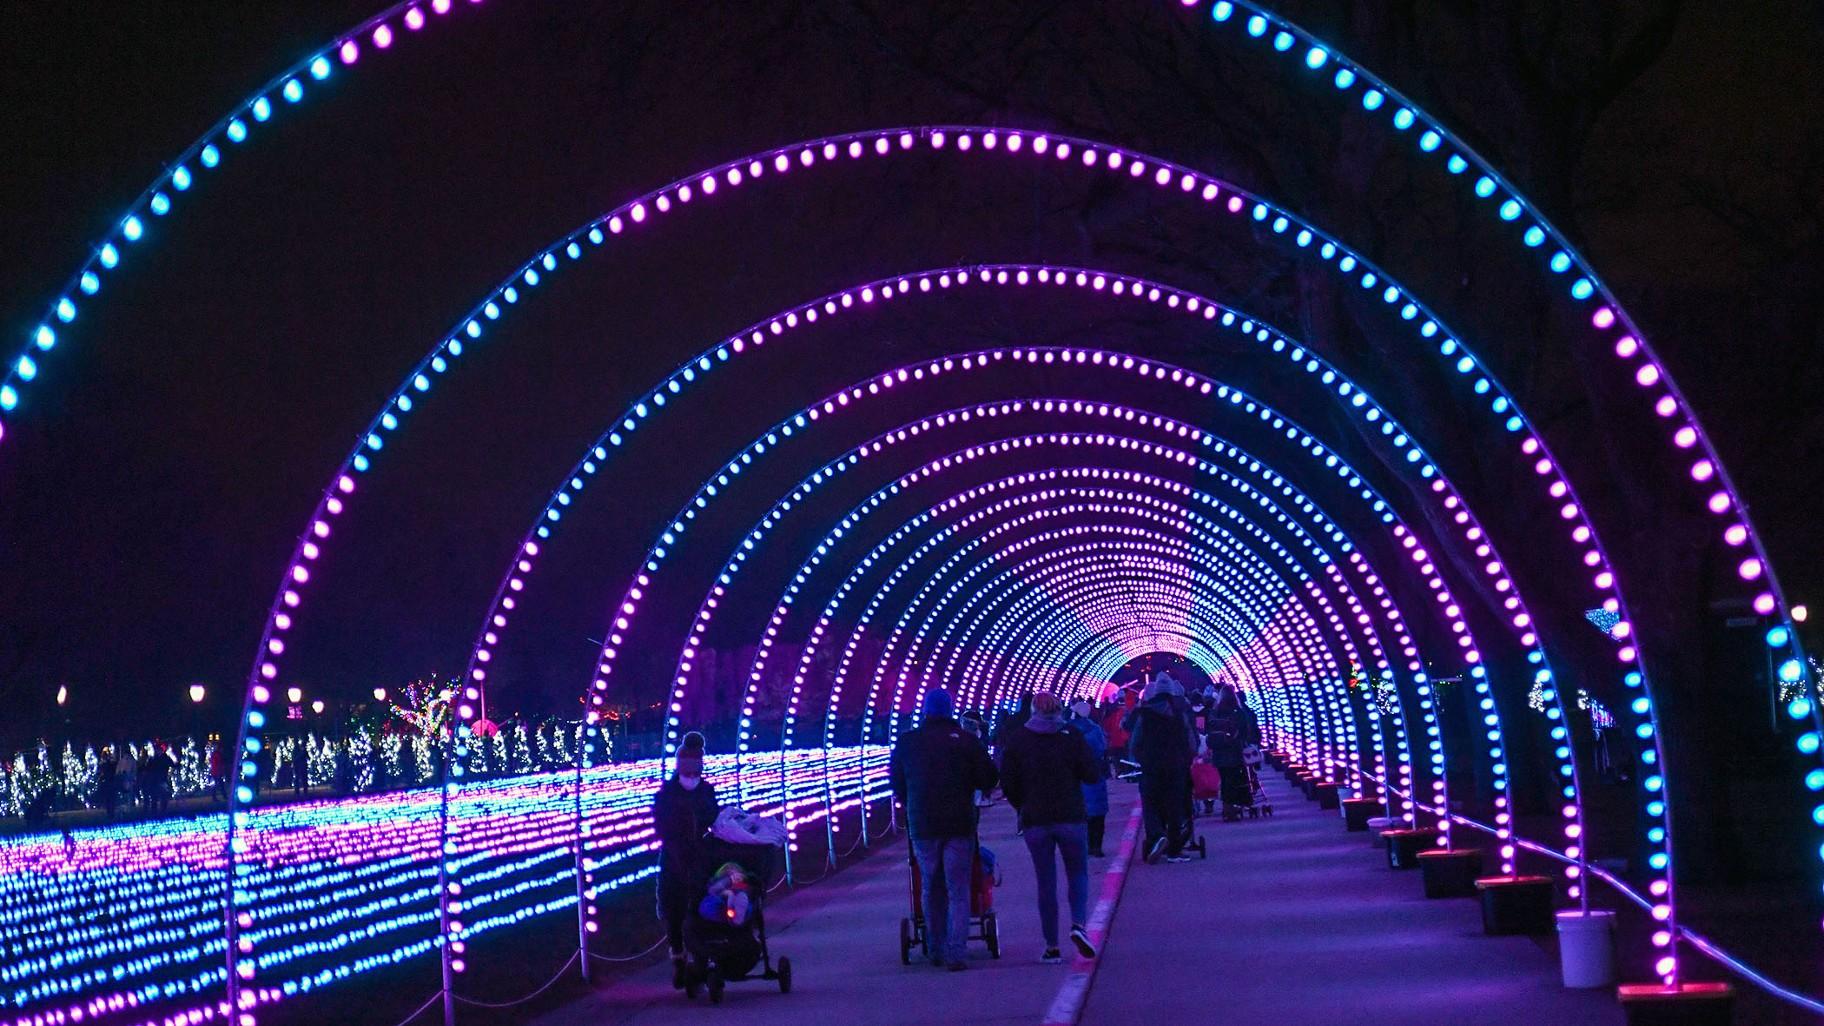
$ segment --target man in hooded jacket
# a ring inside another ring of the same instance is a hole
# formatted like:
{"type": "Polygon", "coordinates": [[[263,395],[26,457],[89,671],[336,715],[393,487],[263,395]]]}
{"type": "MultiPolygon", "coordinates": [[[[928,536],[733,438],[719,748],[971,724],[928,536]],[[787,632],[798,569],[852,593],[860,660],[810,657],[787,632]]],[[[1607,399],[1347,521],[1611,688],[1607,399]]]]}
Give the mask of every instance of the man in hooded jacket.
{"type": "Polygon", "coordinates": [[[894,797],[903,804],[920,875],[927,953],[933,964],[955,971],[967,968],[965,958],[977,818],[976,791],[987,792],[997,784],[1000,774],[979,740],[959,727],[950,694],[935,688],[924,695],[920,726],[901,735],[890,757],[890,776],[894,797]]]}
{"type": "Polygon", "coordinates": [[[1180,852],[1188,834],[1190,806],[1190,768],[1196,749],[1196,741],[1180,685],[1169,673],[1161,672],[1146,686],[1140,703],[1122,724],[1130,731],[1130,758],[1141,766],[1140,787],[1146,834],[1145,859],[1154,864],[1163,856],[1171,862],[1186,861],[1180,852]]]}

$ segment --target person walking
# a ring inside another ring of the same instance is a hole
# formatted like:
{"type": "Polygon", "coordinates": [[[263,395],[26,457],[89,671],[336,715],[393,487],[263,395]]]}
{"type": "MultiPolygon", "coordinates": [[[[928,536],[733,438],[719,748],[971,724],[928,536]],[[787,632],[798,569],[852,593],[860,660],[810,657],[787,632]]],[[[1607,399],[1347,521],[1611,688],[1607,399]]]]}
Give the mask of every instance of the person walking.
{"type": "Polygon", "coordinates": [[[138,762],[130,743],[122,743],[120,756],[116,764],[116,782],[120,792],[125,798],[129,814],[139,798],[139,771],[138,762]]]}
{"type": "Polygon", "coordinates": [[[178,766],[168,753],[166,746],[161,742],[155,744],[154,750],[141,767],[139,777],[145,813],[163,815],[167,812],[172,792],[171,774],[178,766]]]}
{"type": "Polygon", "coordinates": [[[1071,912],[1070,941],[1084,958],[1095,958],[1097,953],[1088,935],[1088,844],[1084,788],[1101,780],[1101,767],[1081,732],[1065,728],[1063,703],[1057,696],[1046,691],[1033,697],[1031,718],[1020,728],[1010,733],[1002,759],[1002,790],[1015,811],[1035,869],[1040,925],[1046,946],[1041,959],[1046,963],[1060,963],[1057,894],[1057,862],[1063,860],[1071,912]]]}
{"type": "Polygon", "coordinates": [[[117,760],[111,747],[104,747],[98,760],[97,777],[97,793],[105,810],[107,820],[111,822],[115,817],[118,799],[117,760]]]}
{"type": "Polygon", "coordinates": [[[933,965],[957,971],[967,968],[965,961],[977,819],[976,792],[989,793],[999,780],[998,770],[979,740],[963,731],[955,718],[953,701],[947,691],[933,688],[922,700],[920,726],[903,734],[890,755],[890,777],[894,798],[905,807],[907,826],[920,875],[926,951],[933,965]]]}
{"type": "Polygon", "coordinates": [[[1108,742],[1107,734],[1094,718],[1092,705],[1087,700],[1079,699],[1071,705],[1072,716],[1068,725],[1083,737],[1089,748],[1098,770],[1098,780],[1082,786],[1087,825],[1087,843],[1091,858],[1104,858],[1103,846],[1109,802],[1107,762],[1108,742]]]}
{"type": "Polygon", "coordinates": [[[675,758],[675,772],[659,788],[653,804],[653,820],[661,845],[660,870],[657,889],[658,903],[672,960],[674,988],[681,989],[687,984],[683,934],[685,917],[692,908],[694,891],[691,880],[703,835],[712,826],[721,808],[714,785],[703,779],[705,743],[702,734],[694,731],[687,733],[675,758]]]}
{"type": "Polygon", "coordinates": [[[1162,857],[1174,862],[1188,861],[1181,853],[1188,831],[1190,768],[1195,745],[1190,726],[1180,705],[1183,690],[1169,674],[1161,671],[1145,688],[1141,701],[1123,724],[1130,732],[1130,758],[1141,766],[1141,795],[1146,834],[1145,859],[1154,864],[1162,857]]]}
{"type": "Polygon", "coordinates": [[[1206,718],[1205,735],[1211,762],[1219,772],[1224,820],[1237,819],[1251,802],[1251,793],[1243,766],[1243,722],[1240,713],[1241,704],[1233,690],[1224,687],[1217,695],[1206,718]]]}
{"type": "Polygon", "coordinates": [[[227,801],[228,774],[227,755],[223,739],[218,736],[210,739],[209,770],[211,781],[211,799],[227,801]]]}

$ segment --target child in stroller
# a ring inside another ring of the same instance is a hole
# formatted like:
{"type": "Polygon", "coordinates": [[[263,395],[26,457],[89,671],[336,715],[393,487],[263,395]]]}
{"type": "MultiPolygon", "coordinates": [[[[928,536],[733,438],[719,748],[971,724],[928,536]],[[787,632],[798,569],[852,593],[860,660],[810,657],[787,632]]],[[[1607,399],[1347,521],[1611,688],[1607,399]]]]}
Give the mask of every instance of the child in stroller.
{"type": "Polygon", "coordinates": [[[684,990],[692,998],[705,989],[713,1003],[720,1003],[725,982],[754,978],[776,981],[784,994],[791,988],[791,962],[782,956],[775,967],[767,947],[764,910],[766,883],[774,873],[775,846],[728,843],[712,836],[703,839],[693,861],[693,880],[700,882],[693,906],[697,910],[685,923],[684,938],[687,961],[684,974],[684,990]]]}

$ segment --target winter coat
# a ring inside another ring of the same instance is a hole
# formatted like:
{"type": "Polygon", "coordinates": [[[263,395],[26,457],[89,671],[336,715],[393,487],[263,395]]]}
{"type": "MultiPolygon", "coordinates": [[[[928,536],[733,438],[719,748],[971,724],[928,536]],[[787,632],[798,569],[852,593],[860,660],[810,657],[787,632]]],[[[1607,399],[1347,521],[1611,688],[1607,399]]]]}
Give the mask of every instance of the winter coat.
{"type": "Polygon", "coordinates": [[[1077,732],[1083,737],[1099,770],[1097,782],[1083,784],[1082,789],[1086,815],[1090,817],[1105,816],[1109,809],[1109,797],[1106,767],[1108,744],[1107,734],[1092,718],[1079,717],[1070,721],[1068,728],[1077,732]]]}
{"type": "Polygon", "coordinates": [[[1021,827],[1084,822],[1087,817],[1084,786],[1101,781],[1102,768],[1080,731],[1065,728],[1062,719],[1034,716],[1025,726],[1011,734],[1002,757],[1002,792],[1018,811],[1021,827]]]}
{"type": "Polygon", "coordinates": [[[1154,769],[1188,771],[1196,747],[1192,730],[1185,713],[1178,708],[1172,695],[1159,694],[1140,704],[1129,716],[1124,724],[1131,732],[1129,750],[1131,758],[1142,766],[1143,773],[1154,769]]]}
{"type": "Polygon", "coordinates": [[[686,881],[703,835],[713,824],[721,807],[713,784],[704,778],[694,789],[685,789],[675,775],[659,787],[653,805],[654,828],[662,845],[661,874],[681,887],[686,881]]]}
{"type": "Polygon", "coordinates": [[[999,778],[994,762],[977,739],[961,729],[955,718],[933,717],[901,736],[890,758],[890,777],[894,796],[906,806],[909,832],[915,839],[928,840],[974,836],[976,825],[975,791],[991,791],[999,778]]]}
{"type": "Polygon", "coordinates": [[[1219,767],[1239,767],[1243,761],[1243,739],[1244,725],[1239,710],[1230,710],[1220,713],[1213,713],[1206,718],[1205,738],[1208,748],[1210,762],[1219,767]]]}

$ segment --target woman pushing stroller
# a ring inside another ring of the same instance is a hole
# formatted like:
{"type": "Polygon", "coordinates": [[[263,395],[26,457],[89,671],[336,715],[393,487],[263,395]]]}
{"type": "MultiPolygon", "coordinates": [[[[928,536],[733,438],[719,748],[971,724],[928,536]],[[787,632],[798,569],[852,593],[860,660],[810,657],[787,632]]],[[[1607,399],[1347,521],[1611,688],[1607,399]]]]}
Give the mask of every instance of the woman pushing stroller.
{"type": "Polygon", "coordinates": [[[672,960],[674,987],[682,989],[687,981],[684,935],[684,919],[693,910],[695,886],[692,876],[704,832],[713,825],[721,808],[714,785],[703,779],[704,740],[700,732],[687,733],[675,758],[675,771],[657,791],[653,808],[654,827],[662,844],[658,890],[658,901],[672,960]]]}

